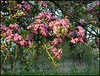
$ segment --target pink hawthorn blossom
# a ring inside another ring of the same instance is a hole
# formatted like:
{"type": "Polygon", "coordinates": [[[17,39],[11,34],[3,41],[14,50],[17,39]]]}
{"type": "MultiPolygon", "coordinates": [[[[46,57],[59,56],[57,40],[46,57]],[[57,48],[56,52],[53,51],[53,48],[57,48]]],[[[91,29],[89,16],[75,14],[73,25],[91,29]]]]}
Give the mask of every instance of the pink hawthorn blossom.
{"type": "Polygon", "coordinates": [[[18,34],[19,33],[15,33],[14,37],[15,35],[17,38],[18,34]]]}
{"type": "Polygon", "coordinates": [[[74,43],[75,45],[76,42],[72,37],[71,42],[72,43],[74,43]]]}
{"type": "Polygon", "coordinates": [[[54,53],[56,57],[58,54],[59,53],[54,51],[53,53],[54,53]]]}
{"type": "Polygon", "coordinates": [[[91,21],[91,23],[97,24],[97,21],[91,21]]]}
{"type": "Polygon", "coordinates": [[[46,36],[48,32],[47,30],[47,26],[46,28],[45,25],[40,25],[39,29],[41,29],[40,33],[43,33],[41,34],[46,36]]]}
{"type": "Polygon", "coordinates": [[[18,35],[18,39],[21,40],[22,40],[23,37],[20,35],[18,35]]]}
{"type": "Polygon", "coordinates": [[[25,1],[23,1],[24,5],[23,6],[27,9],[31,11],[32,6],[30,5],[25,1]]]}
{"type": "Polygon", "coordinates": [[[58,49],[58,53],[62,53],[62,49],[60,49],[62,48],[58,49]]]}
{"type": "Polygon", "coordinates": [[[10,24],[9,27],[13,28],[13,27],[17,28],[15,27],[19,27],[19,25],[15,23],[14,24],[10,24]]]}
{"type": "Polygon", "coordinates": [[[53,46],[57,46],[55,45],[59,42],[57,38],[55,38],[52,43],[53,46]]]}
{"type": "Polygon", "coordinates": [[[0,24],[1,28],[2,29],[6,31],[9,30],[9,27],[6,27],[4,24],[3,26],[1,22],[0,24]]]}
{"type": "Polygon", "coordinates": [[[17,7],[21,8],[23,6],[21,4],[17,4],[17,7]]]}
{"type": "Polygon", "coordinates": [[[15,35],[11,34],[7,37],[6,38],[6,39],[10,39],[15,35]]]}
{"type": "Polygon", "coordinates": [[[55,24],[54,21],[50,22],[49,23],[49,27],[55,26],[53,25],[55,24]]]}
{"type": "Polygon", "coordinates": [[[55,24],[58,25],[62,24],[61,23],[60,21],[56,20],[55,24]]]}
{"type": "Polygon", "coordinates": [[[51,16],[47,15],[46,14],[46,19],[51,20],[51,16]]]}
{"type": "Polygon", "coordinates": [[[7,34],[12,34],[12,31],[14,30],[9,30],[11,29],[7,30],[7,34]]]}
{"type": "Polygon", "coordinates": [[[51,49],[53,50],[51,51],[56,52],[57,51],[56,47],[51,49]]]}
{"type": "Polygon", "coordinates": [[[23,39],[22,41],[19,41],[20,45],[22,46],[26,44],[27,46],[27,42],[23,39]]]}
{"type": "Polygon", "coordinates": [[[69,23],[71,22],[66,18],[65,21],[67,21],[69,23]]]}
{"type": "Polygon", "coordinates": [[[44,1],[40,1],[40,4],[44,4],[46,2],[44,1]]]}
{"type": "Polygon", "coordinates": [[[55,19],[53,20],[59,20],[58,17],[56,17],[52,16],[51,19],[51,20],[55,19]]]}
{"type": "Polygon", "coordinates": [[[18,41],[18,37],[16,36],[14,36],[14,41],[18,41]]]}
{"type": "Polygon", "coordinates": [[[83,42],[83,41],[82,37],[79,37],[79,41],[83,42]]]}
{"type": "Polygon", "coordinates": [[[100,2],[96,2],[95,4],[94,2],[94,6],[99,6],[100,4],[100,2]]]}
{"type": "Polygon", "coordinates": [[[23,15],[25,15],[25,13],[23,12],[20,13],[23,15]]]}
{"type": "Polygon", "coordinates": [[[44,5],[47,9],[48,5],[44,2],[46,1],[40,1],[41,6],[43,3],[43,7],[44,5]]]}
{"type": "Polygon", "coordinates": [[[57,31],[57,26],[54,26],[53,29],[53,33],[55,33],[56,35],[57,31]]]}
{"type": "Polygon", "coordinates": [[[89,11],[95,8],[89,7],[85,9],[89,11]]]}
{"type": "Polygon", "coordinates": [[[59,38],[59,42],[62,42],[62,38],[59,38]]]}
{"type": "Polygon", "coordinates": [[[76,38],[73,40],[78,41],[79,38],[76,38]]]}
{"type": "Polygon", "coordinates": [[[31,28],[36,25],[33,23],[32,23],[26,28],[29,29],[31,28]]]}
{"type": "Polygon", "coordinates": [[[14,24],[10,24],[9,27],[13,28],[14,26],[14,24]]]}
{"type": "Polygon", "coordinates": [[[69,16],[65,16],[65,19],[69,18],[67,17],[69,16]]]}
{"type": "Polygon", "coordinates": [[[34,21],[40,23],[43,22],[42,20],[38,19],[37,19],[34,21]]]}
{"type": "Polygon", "coordinates": [[[32,44],[30,40],[28,42],[30,49],[32,46],[32,44]]]}
{"type": "Polygon", "coordinates": [[[47,8],[49,6],[45,3],[42,5],[45,6],[47,8]]]}
{"type": "Polygon", "coordinates": [[[38,16],[43,17],[44,15],[44,13],[42,12],[38,14],[40,15],[38,16]]]}
{"type": "Polygon", "coordinates": [[[60,54],[56,57],[60,60],[61,56],[60,54]]]}
{"type": "Polygon", "coordinates": [[[69,11],[70,12],[72,13],[72,10],[70,8],[69,11]]]}

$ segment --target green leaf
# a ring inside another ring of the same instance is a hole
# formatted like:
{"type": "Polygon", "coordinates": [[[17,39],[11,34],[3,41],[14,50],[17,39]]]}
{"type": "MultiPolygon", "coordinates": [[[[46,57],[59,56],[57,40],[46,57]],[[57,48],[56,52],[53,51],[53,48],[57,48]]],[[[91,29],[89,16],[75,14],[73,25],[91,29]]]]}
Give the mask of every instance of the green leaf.
{"type": "Polygon", "coordinates": [[[62,35],[63,33],[64,35],[65,29],[62,29],[61,33],[62,31],[62,35]]]}
{"type": "Polygon", "coordinates": [[[2,37],[5,37],[5,35],[1,34],[2,37]]]}
{"type": "Polygon", "coordinates": [[[60,27],[63,28],[63,26],[60,27]]]}
{"type": "Polygon", "coordinates": [[[62,33],[58,34],[60,37],[61,34],[62,33]]]}
{"type": "Polygon", "coordinates": [[[13,39],[10,39],[10,41],[13,41],[13,39]]]}
{"type": "Polygon", "coordinates": [[[60,29],[57,29],[58,34],[60,31],[60,29]]]}

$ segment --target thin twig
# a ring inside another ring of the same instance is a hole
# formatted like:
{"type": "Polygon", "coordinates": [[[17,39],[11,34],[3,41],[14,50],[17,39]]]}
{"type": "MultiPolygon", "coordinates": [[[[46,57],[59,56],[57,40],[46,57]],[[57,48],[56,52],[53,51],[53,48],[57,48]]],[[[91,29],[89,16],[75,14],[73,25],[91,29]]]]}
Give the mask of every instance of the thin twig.
{"type": "Polygon", "coordinates": [[[46,50],[48,54],[54,63],[55,66],[57,66],[57,65],[53,58],[50,54],[47,49],[47,46],[45,45],[46,50]]]}
{"type": "Polygon", "coordinates": [[[8,55],[9,55],[9,49],[4,60],[3,64],[1,68],[1,72],[0,70],[1,73],[3,68],[8,55]]]}

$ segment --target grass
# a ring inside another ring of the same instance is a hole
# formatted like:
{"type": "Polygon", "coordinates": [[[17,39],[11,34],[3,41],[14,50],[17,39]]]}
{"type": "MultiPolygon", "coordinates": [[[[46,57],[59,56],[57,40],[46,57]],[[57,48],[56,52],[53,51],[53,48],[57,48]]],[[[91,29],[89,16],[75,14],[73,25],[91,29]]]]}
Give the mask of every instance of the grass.
{"type": "MultiPolygon", "coordinates": [[[[57,67],[56,68],[52,68],[47,64],[46,66],[45,64],[45,68],[42,66],[44,69],[40,70],[36,70],[32,71],[32,70],[28,72],[29,71],[21,71],[19,72],[15,71],[13,75],[22,75],[20,76],[25,75],[99,75],[99,63],[97,62],[94,64],[88,65],[84,63],[84,64],[79,66],[77,65],[75,64],[77,63],[74,63],[70,61],[71,62],[67,62],[59,63],[61,64],[57,67]],[[49,69],[46,67],[50,67],[49,69]]],[[[11,73],[9,72],[5,72],[5,73],[0,74],[2,75],[11,75],[11,73]]]]}

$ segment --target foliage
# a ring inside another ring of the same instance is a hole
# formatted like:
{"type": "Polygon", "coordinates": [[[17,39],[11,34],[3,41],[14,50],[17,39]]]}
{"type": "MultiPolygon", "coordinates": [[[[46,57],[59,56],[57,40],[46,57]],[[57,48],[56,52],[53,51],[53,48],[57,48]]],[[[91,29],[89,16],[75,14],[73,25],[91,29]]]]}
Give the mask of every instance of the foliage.
{"type": "MultiPolygon", "coordinates": [[[[98,65],[95,61],[96,64],[95,65],[91,64],[90,66],[85,64],[84,65],[76,66],[78,65],[73,62],[75,61],[70,61],[69,63],[69,59],[68,61],[62,63],[61,61],[60,65],[61,64],[59,67],[55,68],[51,68],[50,64],[51,66],[50,62],[49,65],[43,65],[46,67],[42,67],[45,69],[43,70],[44,69],[40,70],[42,69],[38,70],[34,70],[32,71],[33,70],[26,72],[28,71],[23,71],[17,72],[19,71],[14,72],[14,75],[99,75],[99,62],[98,65]],[[46,68],[49,67],[49,69],[46,68]]],[[[11,75],[11,74],[9,71],[8,73],[6,72],[0,75],[11,75]]]]}
{"type": "Polygon", "coordinates": [[[9,1],[2,0],[0,4],[1,6],[0,16],[1,18],[0,24],[1,28],[1,39],[2,41],[0,47],[1,45],[1,49],[2,57],[2,63],[1,72],[2,70],[6,60],[10,61],[12,70],[12,75],[14,70],[15,64],[17,61],[18,60],[23,64],[25,69],[28,71],[30,70],[29,63],[33,64],[32,63],[31,61],[34,60],[34,62],[33,63],[39,60],[39,58],[43,53],[43,55],[47,54],[45,53],[46,51],[48,55],[55,67],[56,66],[58,65],[56,61],[60,62],[57,59],[61,60],[60,59],[63,53],[63,52],[68,52],[68,58],[71,58],[76,60],[79,61],[81,60],[89,62],[96,57],[89,57],[91,56],[95,56],[94,49],[94,45],[90,45],[87,43],[90,38],[90,37],[94,37],[93,40],[95,40],[96,44],[98,45],[98,48],[100,43],[99,36],[99,25],[98,27],[99,21],[99,9],[100,3],[97,1],[86,2],[82,1],[66,1],[68,2],[60,1],[62,2],[56,1],[9,1]],[[64,47],[63,44],[67,44],[68,45],[68,49],[66,50],[65,51],[66,47],[65,48],[64,47]],[[63,47],[64,49],[64,51],[62,49],[63,47]],[[64,8],[61,7],[64,6],[64,8]]]}
{"type": "MultiPolygon", "coordinates": [[[[93,60],[97,60],[99,56],[98,52],[99,53],[98,49],[99,50],[98,48],[93,48],[89,42],[87,44],[77,43],[78,44],[74,46],[74,49],[72,48],[67,44],[66,43],[66,42],[62,44],[59,46],[63,46],[62,50],[63,48],[63,55],[62,53],[63,59],[62,60],[68,59],[72,59],[73,60],[80,65],[81,64],[84,62],[89,63],[91,63],[95,61],[93,60]]],[[[92,45],[94,45],[93,43],[92,45]]]]}

